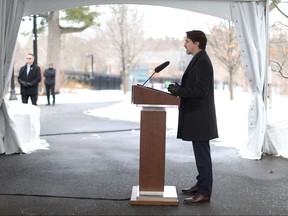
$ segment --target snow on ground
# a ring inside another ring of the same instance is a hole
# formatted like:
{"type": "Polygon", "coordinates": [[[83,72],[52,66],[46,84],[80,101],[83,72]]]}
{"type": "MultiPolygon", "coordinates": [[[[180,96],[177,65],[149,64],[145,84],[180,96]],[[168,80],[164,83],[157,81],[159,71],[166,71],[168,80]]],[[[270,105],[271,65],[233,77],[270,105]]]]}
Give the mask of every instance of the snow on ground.
{"type": "MultiPolygon", "coordinates": [[[[231,147],[238,149],[240,151],[245,148],[248,138],[248,112],[252,96],[250,92],[246,92],[246,93],[238,91],[234,92],[234,100],[230,100],[229,91],[215,90],[215,100],[219,138],[214,140],[212,143],[218,146],[231,147]]],[[[114,98],[109,94],[117,95],[117,99],[121,99],[120,101],[113,105],[96,109],[85,111],[85,114],[106,118],[109,118],[113,120],[123,120],[136,122],[140,122],[140,113],[142,108],[136,105],[131,103],[131,93],[124,94],[120,91],[103,91],[101,93],[103,97],[106,94],[105,98],[114,98]]],[[[288,147],[285,147],[288,128],[288,116],[286,112],[288,109],[288,98],[287,98],[276,95],[273,98],[273,103],[269,107],[267,114],[268,128],[272,128],[274,133],[271,141],[279,143],[283,143],[281,148],[287,149],[283,152],[288,152],[288,147]]],[[[166,108],[167,116],[167,122],[166,124],[168,129],[167,134],[176,135],[178,123],[178,111],[177,107],[169,108],[166,108]]]]}
{"type": "MultiPolygon", "coordinates": [[[[56,104],[78,103],[82,103],[103,102],[108,102],[119,101],[124,100],[126,96],[123,92],[124,91],[116,90],[97,90],[77,89],[72,90],[70,89],[62,89],[60,93],[56,95],[56,104]]],[[[47,101],[46,96],[39,96],[38,101],[38,105],[42,105],[47,103],[47,101]]]]}
{"type": "MultiPolygon", "coordinates": [[[[248,138],[248,113],[251,97],[251,92],[246,93],[238,91],[234,92],[234,100],[229,100],[229,91],[225,90],[215,90],[215,103],[216,107],[219,138],[213,141],[215,145],[235,148],[239,150],[246,145],[248,138]]],[[[140,113],[143,108],[131,103],[131,92],[124,94],[123,91],[117,90],[66,90],[62,90],[60,94],[56,95],[56,104],[73,103],[109,102],[115,101],[114,105],[84,111],[85,114],[99,117],[108,118],[114,120],[122,120],[136,122],[140,122],[140,113]]],[[[268,128],[272,128],[274,134],[272,138],[278,142],[283,143],[282,148],[285,148],[286,142],[283,138],[288,130],[288,116],[286,113],[288,109],[288,98],[275,95],[273,98],[272,106],[269,104],[268,119],[268,128]],[[281,127],[279,131],[277,127],[281,127]]],[[[167,116],[167,134],[176,135],[178,123],[178,111],[177,106],[166,108],[167,116]]],[[[46,104],[46,96],[40,96],[37,103],[40,105],[46,104]]]]}
{"type": "MultiPolygon", "coordinates": [[[[248,121],[247,117],[248,109],[250,101],[250,95],[241,93],[242,94],[235,94],[235,100],[231,101],[229,99],[229,92],[225,91],[215,91],[215,100],[218,123],[219,137],[214,144],[230,147],[234,147],[240,149],[244,142],[246,144],[247,137],[248,121]]],[[[90,110],[85,111],[85,114],[106,118],[117,120],[125,120],[135,122],[140,122],[140,113],[142,108],[136,105],[131,103],[131,93],[127,93],[126,95],[122,94],[122,100],[115,104],[108,107],[104,107],[96,109],[90,110]]],[[[172,107],[166,108],[167,116],[167,122],[166,124],[168,129],[167,133],[172,134],[176,134],[178,123],[178,107],[172,107]]]]}

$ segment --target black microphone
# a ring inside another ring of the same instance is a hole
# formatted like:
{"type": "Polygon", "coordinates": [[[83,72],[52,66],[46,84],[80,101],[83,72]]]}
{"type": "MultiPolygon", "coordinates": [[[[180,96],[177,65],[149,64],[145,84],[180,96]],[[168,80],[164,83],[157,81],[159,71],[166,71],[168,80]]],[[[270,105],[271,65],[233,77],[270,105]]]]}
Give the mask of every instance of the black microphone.
{"type": "Polygon", "coordinates": [[[151,78],[155,73],[159,73],[161,71],[171,63],[168,61],[167,61],[158,66],[154,69],[154,73],[144,82],[142,86],[144,86],[151,78]]]}

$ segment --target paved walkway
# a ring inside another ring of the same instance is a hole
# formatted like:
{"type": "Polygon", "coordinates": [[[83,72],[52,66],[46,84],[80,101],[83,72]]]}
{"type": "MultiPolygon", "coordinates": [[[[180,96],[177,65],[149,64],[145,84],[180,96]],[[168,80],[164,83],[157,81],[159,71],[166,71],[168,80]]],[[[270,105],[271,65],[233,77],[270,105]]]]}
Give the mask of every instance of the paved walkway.
{"type": "Polygon", "coordinates": [[[240,158],[236,150],[232,148],[219,147],[212,145],[212,153],[214,173],[214,189],[210,203],[191,205],[182,204],[185,196],[181,194],[181,188],[189,186],[193,181],[196,175],[196,171],[191,144],[176,139],[174,133],[167,131],[166,152],[166,166],[165,185],[171,185],[176,186],[179,200],[179,206],[132,206],[129,202],[133,186],[138,185],[139,165],[139,123],[135,123],[123,121],[115,121],[84,115],[84,110],[107,106],[113,103],[101,102],[97,103],[61,104],[54,106],[38,105],[41,109],[41,139],[45,139],[50,145],[49,150],[42,150],[22,155],[0,156],[0,215],[288,215],[288,160],[276,157],[265,157],[259,161],[249,160],[240,158]]]}

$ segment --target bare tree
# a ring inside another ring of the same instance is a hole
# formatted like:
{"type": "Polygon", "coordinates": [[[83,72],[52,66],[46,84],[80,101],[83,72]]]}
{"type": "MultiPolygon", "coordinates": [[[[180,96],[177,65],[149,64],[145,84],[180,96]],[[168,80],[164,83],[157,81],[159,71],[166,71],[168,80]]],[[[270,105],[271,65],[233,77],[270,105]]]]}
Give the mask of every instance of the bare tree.
{"type": "Polygon", "coordinates": [[[129,78],[131,71],[137,62],[137,58],[140,53],[143,49],[144,45],[144,40],[142,26],[142,17],[136,7],[125,5],[110,5],[109,7],[111,11],[111,19],[107,21],[108,33],[111,39],[112,50],[117,52],[119,64],[120,64],[120,72],[122,83],[122,87],[125,93],[130,90],[129,83],[130,85],[129,78]]]}
{"type": "MultiPolygon", "coordinates": [[[[275,25],[271,27],[270,49],[270,62],[271,72],[275,72],[275,76],[273,76],[271,88],[273,86],[275,89],[275,91],[281,94],[287,94],[288,90],[287,86],[288,72],[288,38],[287,40],[288,31],[281,25],[275,25]]],[[[270,99],[271,97],[273,95],[270,95],[270,99]]]]}
{"type": "MultiPolygon", "coordinates": [[[[268,96],[271,106],[272,102],[272,85],[274,88],[274,92],[282,94],[287,94],[288,90],[287,86],[288,72],[287,73],[288,65],[288,50],[287,29],[288,25],[279,21],[275,23],[270,27],[270,63],[271,71],[274,72],[275,76],[272,76],[272,82],[268,84],[268,90],[269,94],[268,96]]],[[[288,18],[288,15],[283,12],[279,6],[282,1],[274,0],[270,3],[269,12],[273,10],[277,10],[280,14],[286,18],[288,18]]]]}
{"type": "Polygon", "coordinates": [[[238,46],[237,39],[232,22],[233,21],[224,21],[219,25],[215,26],[211,29],[211,33],[209,37],[209,44],[214,52],[215,56],[221,61],[226,68],[229,74],[229,83],[230,99],[232,100],[234,99],[233,88],[233,74],[237,71],[241,64],[241,57],[238,46]]]}
{"type": "Polygon", "coordinates": [[[63,11],[62,18],[60,15],[60,11],[52,11],[46,14],[39,15],[45,18],[48,24],[48,29],[47,52],[47,63],[53,63],[54,67],[57,68],[56,85],[56,91],[58,91],[62,82],[63,75],[60,67],[61,45],[61,35],[64,34],[77,32],[81,32],[86,29],[98,23],[93,20],[100,14],[94,11],[90,11],[90,7],[80,7],[78,8],[70,8],[63,11]],[[60,25],[60,20],[65,20],[66,26],[60,25]],[[75,28],[75,24],[78,25],[75,28]]]}
{"type": "Polygon", "coordinates": [[[276,1],[277,0],[272,0],[269,6],[269,12],[270,12],[276,8],[281,14],[287,18],[288,18],[288,15],[283,12],[278,5],[280,5],[278,4],[282,2],[278,0],[276,1]]]}

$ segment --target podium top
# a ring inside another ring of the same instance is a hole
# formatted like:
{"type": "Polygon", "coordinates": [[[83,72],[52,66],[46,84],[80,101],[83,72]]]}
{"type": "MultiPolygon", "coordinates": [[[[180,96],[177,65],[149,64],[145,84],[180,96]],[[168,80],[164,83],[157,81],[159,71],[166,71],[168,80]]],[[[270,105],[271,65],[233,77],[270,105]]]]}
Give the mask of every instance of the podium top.
{"type": "Polygon", "coordinates": [[[159,90],[153,88],[147,87],[140,85],[133,85],[132,88],[132,103],[140,105],[155,105],[160,106],[175,105],[179,105],[180,103],[180,98],[176,97],[169,93],[159,90]]]}

